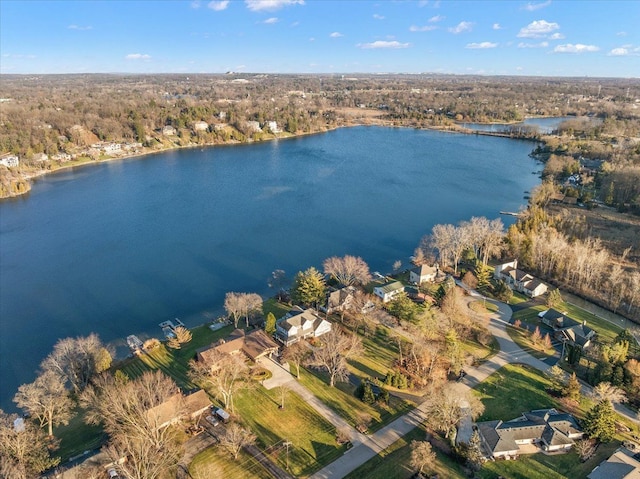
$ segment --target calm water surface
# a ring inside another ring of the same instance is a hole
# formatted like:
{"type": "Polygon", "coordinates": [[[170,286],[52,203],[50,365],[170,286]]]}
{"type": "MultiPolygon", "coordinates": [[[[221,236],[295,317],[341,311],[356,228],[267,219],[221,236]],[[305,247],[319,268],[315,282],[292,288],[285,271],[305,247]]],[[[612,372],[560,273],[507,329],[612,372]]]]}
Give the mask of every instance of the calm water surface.
{"type": "Polygon", "coordinates": [[[528,155],[534,144],[501,138],[458,135],[419,130],[357,127],[304,138],[252,145],[173,151],[134,160],[115,161],[51,175],[39,180],[28,197],[0,202],[0,408],[13,409],[11,399],[18,385],[34,379],[34,370],[59,338],[97,332],[102,339],[120,347],[128,334],[138,334],[143,338],[162,335],[158,323],[178,316],[190,327],[219,315],[226,291],[269,293],[266,280],[274,269],[284,269],[289,277],[312,264],[319,268],[326,256],[350,254],[362,256],[374,270],[389,271],[394,261],[401,259],[405,265],[421,237],[437,223],[456,223],[474,216],[498,217],[500,210],[516,211],[526,203],[523,197],[538,181],[538,166],[528,155]]]}

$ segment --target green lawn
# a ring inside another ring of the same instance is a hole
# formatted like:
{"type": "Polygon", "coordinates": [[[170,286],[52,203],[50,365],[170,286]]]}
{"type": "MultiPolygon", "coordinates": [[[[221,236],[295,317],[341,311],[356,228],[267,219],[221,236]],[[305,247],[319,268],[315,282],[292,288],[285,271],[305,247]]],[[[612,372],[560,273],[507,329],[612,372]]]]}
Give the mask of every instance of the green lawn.
{"type": "Polygon", "coordinates": [[[274,298],[269,298],[263,302],[262,310],[265,317],[267,316],[269,312],[273,313],[277,320],[290,312],[291,306],[279,302],[274,298]]]}
{"type": "Polygon", "coordinates": [[[284,469],[286,465],[286,450],[282,445],[284,441],[290,441],[289,458],[290,471],[297,476],[306,476],[341,456],[347,447],[337,445],[335,428],[296,394],[290,390],[287,394],[284,409],[279,409],[280,401],[275,390],[269,391],[258,385],[255,389],[246,390],[238,394],[234,401],[241,420],[258,436],[261,449],[276,450],[270,458],[284,469]]]}
{"type": "Polygon", "coordinates": [[[382,326],[378,326],[374,334],[368,337],[362,337],[363,353],[357,357],[348,361],[354,373],[361,377],[376,377],[383,378],[389,371],[394,369],[394,365],[398,355],[397,343],[389,336],[389,328],[382,326]]]}
{"type": "Polygon", "coordinates": [[[333,388],[328,386],[328,382],[322,373],[311,372],[301,367],[301,374],[300,381],[306,387],[321,401],[342,417],[350,424],[355,427],[365,418],[370,418],[369,431],[374,432],[411,409],[413,405],[392,395],[389,405],[370,405],[363,402],[354,396],[355,387],[350,384],[339,383],[333,388]]]}
{"type": "Polygon", "coordinates": [[[59,456],[63,462],[74,456],[81,454],[86,450],[90,450],[98,448],[105,442],[107,437],[101,426],[95,426],[87,425],[84,421],[84,412],[80,409],[71,419],[68,425],[64,426],[54,427],[54,436],[61,440],[59,449],[54,452],[52,456],[59,456]]]}
{"type": "Polygon", "coordinates": [[[485,405],[485,412],[477,421],[498,420],[496,419],[509,420],[519,416],[521,412],[537,409],[553,407],[558,407],[558,403],[545,391],[552,383],[541,373],[535,369],[520,365],[507,365],[491,375],[475,388],[475,392],[485,405]]]}
{"type": "Polygon", "coordinates": [[[198,454],[193,460],[189,467],[189,471],[193,478],[242,479],[272,479],[272,476],[251,456],[242,451],[237,461],[226,451],[216,446],[213,446],[198,454]]]}
{"type": "MultiPolygon", "coordinates": [[[[410,444],[412,440],[425,440],[425,430],[421,427],[417,427],[374,457],[347,475],[344,479],[387,479],[391,478],[398,479],[408,479],[416,472],[409,467],[411,453],[410,444]]],[[[437,462],[432,472],[437,474],[440,479],[463,479],[467,477],[458,464],[446,455],[437,451],[437,462]]]]}
{"type": "MultiPolygon", "coordinates": [[[[526,330],[509,326],[507,326],[507,332],[511,338],[518,346],[531,355],[539,359],[543,360],[550,356],[556,355],[556,350],[552,347],[547,350],[542,350],[535,346],[530,339],[530,332],[526,330]]],[[[548,333],[552,337],[550,331],[546,328],[541,327],[540,331],[543,336],[548,333]]]]}
{"type": "Polygon", "coordinates": [[[197,349],[211,344],[218,339],[228,336],[233,329],[232,324],[214,332],[209,329],[207,325],[202,325],[191,330],[192,334],[192,341],[184,345],[178,350],[167,348],[164,343],[147,353],[125,360],[114,368],[120,370],[131,378],[138,377],[146,371],[160,369],[168,376],[173,378],[180,388],[189,389],[196,387],[188,378],[189,362],[194,358],[197,349]]]}

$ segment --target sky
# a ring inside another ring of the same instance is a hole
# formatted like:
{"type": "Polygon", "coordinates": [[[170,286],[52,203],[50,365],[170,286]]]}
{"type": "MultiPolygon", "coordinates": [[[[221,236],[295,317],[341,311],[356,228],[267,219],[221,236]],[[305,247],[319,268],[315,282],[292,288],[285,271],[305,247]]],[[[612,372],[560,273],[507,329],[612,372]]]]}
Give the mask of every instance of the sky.
{"type": "Polygon", "coordinates": [[[0,0],[0,73],[40,74],[51,73],[223,73],[228,71],[254,73],[427,73],[547,76],[640,77],[640,0],[593,0],[473,1],[421,0],[217,0],[145,1],[112,0],[106,1],[0,0]]]}

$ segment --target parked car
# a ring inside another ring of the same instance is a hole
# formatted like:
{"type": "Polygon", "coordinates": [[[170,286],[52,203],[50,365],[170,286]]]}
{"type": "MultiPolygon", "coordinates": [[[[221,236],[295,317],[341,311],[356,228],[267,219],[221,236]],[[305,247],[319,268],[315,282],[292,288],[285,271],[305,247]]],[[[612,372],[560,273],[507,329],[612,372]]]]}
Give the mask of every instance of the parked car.
{"type": "Polygon", "coordinates": [[[117,471],[113,468],[109,468],[107,471],[107,473],[109,477],[109,479],[119,479],[120,476],[118,475],[117,471]]]}
{"type": "Polygon", "coordinates": [[[210,415],[209,415],[205,418],[207,422],[208,422],[214,426],[217,426],[219,423],[215,417],[210,415]]]}

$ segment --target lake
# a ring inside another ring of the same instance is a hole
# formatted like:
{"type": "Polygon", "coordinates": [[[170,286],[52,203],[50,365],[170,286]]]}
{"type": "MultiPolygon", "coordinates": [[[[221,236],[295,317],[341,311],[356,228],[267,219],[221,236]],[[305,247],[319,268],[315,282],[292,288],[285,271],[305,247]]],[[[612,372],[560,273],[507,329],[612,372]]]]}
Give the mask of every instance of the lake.
{"type": "MultiPolygon", "coordinates": [[[[535,127],[540,134],[551,134],[559,127],[561,123],[568,120],[585,119],[586,117],[567,116],[563,117],[540,117],[526,118],[524,121],[516,123],[460,123],[460,125],[473,131],[490,132],[505,132],[517,127],[522,126],[535,127]]],[[[591,119],[591,121],[596,121],[596,119],[591,119]]]]}
{"type": "MultiPolygon", "coordinates": [[[[32,381],[39,364],[59,338],[98,333],[102,339],[122,349],[128,334],[161,337],[160,322],[178,317],[191,327],[221,315],[224,295],[229,291],[257,292],[268,296],[267,280],[274,269],[284,269],[289,277],[312,265],[319,267],[327,256],[351,254],[363,257],[373,270],[389,272],[397,259],[406,267],[419,240],[437,223],[457,223],[475,216],[498,217],[501,210],[516,211],[526,204],[525,193],[537,184],[540,166],[528,156],[534,143],[494,137],[375,127],[354,127],[312,136],[248,145],[177,150],[129,160],[118,160],[56,173],[39,179],[28,196],[0,202],[0,408],[14,410],[11,400],[19,384],[32,381]]],[[[514,221],[513,217],[502,217],[506,225],[514,221]]]]}

